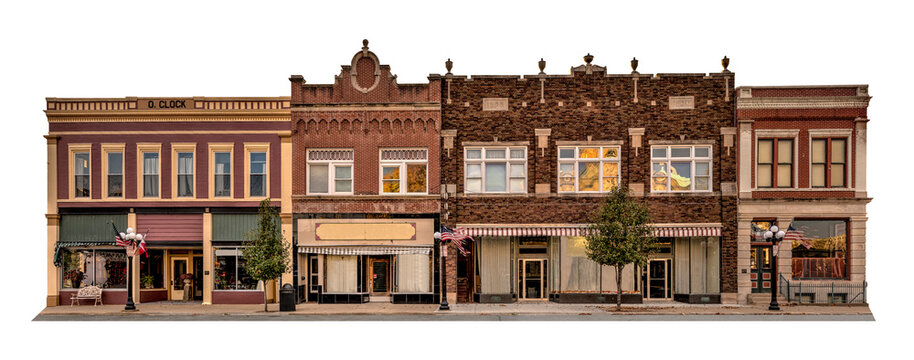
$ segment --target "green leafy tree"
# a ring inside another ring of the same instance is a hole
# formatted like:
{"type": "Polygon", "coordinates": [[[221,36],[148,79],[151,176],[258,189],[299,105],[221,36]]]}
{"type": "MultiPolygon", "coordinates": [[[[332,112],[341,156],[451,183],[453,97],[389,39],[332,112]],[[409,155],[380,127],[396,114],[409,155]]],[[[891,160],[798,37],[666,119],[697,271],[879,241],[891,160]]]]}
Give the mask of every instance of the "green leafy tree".
{"type": "Polygon", "coordinates": [[[651,219],[649,211],[646,205],[631,198],[627,188],[617,187],[607,197],[604,204],[594,215],[585,235],[587,240],[586,251],[588,258],[603,266],[611,266],[615,268],[617,292],[616,303],[616,311],[621,310],[621,295],[622,271],[627,264],[634,264],[637,268],[646,265],[649,257],[655,250],[655,238],[653,234],[653,229],[650,225],[651,219]]]}
{"type": "MultiPolygon", "coordinates": [[[[284,239],[280,226],[279,216],[277,210],[271,206],[269,198],[260,202],[258,226],[247,234],[248,240],[244,242],[243,255],[245,262],[244,268],[251,277],[265,283],[269,280],[278,278],[290,269],[291,247],[290,242],[284,239]]],[[[266,297],[266,288],[264,288],[264,310],[268,312],[266,297]]]]}

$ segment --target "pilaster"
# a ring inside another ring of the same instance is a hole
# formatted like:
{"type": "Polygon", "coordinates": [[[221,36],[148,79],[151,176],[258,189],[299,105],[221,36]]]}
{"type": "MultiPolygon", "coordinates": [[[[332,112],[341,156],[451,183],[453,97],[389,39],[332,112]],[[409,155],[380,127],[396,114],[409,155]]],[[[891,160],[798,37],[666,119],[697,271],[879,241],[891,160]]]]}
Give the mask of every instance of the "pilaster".
{"type": "Polygon", "coordinates": [[[203,251],[203,266],[204,270],[203,281],[203,305],[212,305],[212,295],[214,287],[213,265],[214,261],[214,253],[212,243],[212,214],[208,210],[203,213],[203,239],[202,243],[203,251]]]}
{"type": "Polygon", "coordinates": [[[47,293],[46,306],[50,307],[59,305],[60,273],[54,263],[54,256],[59,234],[59,227],[60,215],[55,214],[46,214],[47,222],[47,293]]]}
{"type": "Polygon", "coordinates": [[[866,179],[866,161],[867,145],[866,136],[868,119],[862,118],[857,118],[855,121],[855,145],[856,149],[854,153],[855,157],[854,176],[855,180],[854,187],[856,190],[854,195],[858,198],[867,198],[866,179]]]}
{"type": "Polygon", "coordinates": [[[739,198],[752,198],[751,186],[752,150],[753,141],[752,143],[753,120],[739,120],[739,141],[738,152],[739,156],[738,163],[738,175],[739,198]]]}

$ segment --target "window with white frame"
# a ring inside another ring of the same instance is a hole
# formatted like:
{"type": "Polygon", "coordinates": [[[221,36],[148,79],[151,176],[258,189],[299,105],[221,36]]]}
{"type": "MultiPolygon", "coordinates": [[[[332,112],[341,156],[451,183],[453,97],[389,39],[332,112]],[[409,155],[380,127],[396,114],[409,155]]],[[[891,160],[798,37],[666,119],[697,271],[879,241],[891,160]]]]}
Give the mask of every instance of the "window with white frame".
{"type": "Polygon", "coordinates": [[[143,197],[159,197],[159,152],[142,152],[143,160],[143,197]]]}
{"type": "Polygon", "coordinates": [[[213,153],[214,163],[214,197],[231,197],[231,152],[223,151],[218,151],[213,153]]]}
{"type": "Polygon", "coordinates": [[[427,194],[427,165],[428,153],[426,149],[382,149],[380,152],[380,165],[381,177],[380,190],[382,194],[427,194]]]}
{"type": "Polygon", "coordinates": [[[610,191],[619,185],[620,177],[620,146],[564,146],[558,148],[558,192],[606,192],[610,191]]]}
{"type": "Polygon", "coordinates": [[[467,147],[465,151],[465,193],[523,193],[527,192],[526,183],[526,175],[527,149],[523,147],[467,147]]]}
{"type": "Polygon", "coordinates": [[[90,168],[89,164],[90,160],[90,152],[76,152],[74,155],[74,163],[73,167],[74,171],[74,197],[80,198],[83,197],[89,198],[90,194],[90,168]]]}
{"type": "Polygon", "coordinates": [[[308,150],[307,159],[307,169],[308,173],[307,182],[307,194],[353,194],[353,166],[354,152],[350,149],[314,149],[308,150]]]}
{"type": "Polygon", "coordinates": [[[250,196],[255,197],[259,197],[266,196],[266,175],[267,153],[265,152],[260,151],[256,152],[250,152],[249,159],[250,162],[249,167],[250,168],[249,191],[250,196]]]}
{"type": "Polygon", "coordinates": [[[712,160],[712,151],[710,146],[706,145],[685,146],[681,145],[673,145],[669,146],[651,146],[651,192],[707,192],[711,191],[712,174],[711,170],[712,160]]]}

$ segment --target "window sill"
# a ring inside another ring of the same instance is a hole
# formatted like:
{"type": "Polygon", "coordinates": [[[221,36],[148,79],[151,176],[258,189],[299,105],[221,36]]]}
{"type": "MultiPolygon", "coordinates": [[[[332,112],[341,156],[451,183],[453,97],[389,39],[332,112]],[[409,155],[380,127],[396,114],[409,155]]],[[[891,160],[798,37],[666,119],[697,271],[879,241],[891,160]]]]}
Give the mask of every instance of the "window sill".
{"type": "Polygon", "coordinates": [[[292,199],[330,199],[337,200],[341,199],[354,200],[367,200],[390,199],[426,200],[431,199],[439,199],[440,195],[430,195],[426,194],[418,195],[408,195],[404,194],[392,195],[378,195],[374,194],[366,195],[352,195],[332,194],[314,195],[308,194],[310,195],[293,195],[292,199]]]}
{"type": "Polygon", "coordinates": [[[842,192],[851,191],[855,191],[855,188],[836,188],[831,188],[755,188],[751,191],[766,192],[782,192],[786,191],[795,192],[827,192],[838,191],[842,192]]]}
{"type": "Polygon", "coordinates": [[[722,194],[718,191],[707,191],[705,192],[652,192],[644,194],[647,197],[677,197],[700,196],[719,196],[722,194]]]}

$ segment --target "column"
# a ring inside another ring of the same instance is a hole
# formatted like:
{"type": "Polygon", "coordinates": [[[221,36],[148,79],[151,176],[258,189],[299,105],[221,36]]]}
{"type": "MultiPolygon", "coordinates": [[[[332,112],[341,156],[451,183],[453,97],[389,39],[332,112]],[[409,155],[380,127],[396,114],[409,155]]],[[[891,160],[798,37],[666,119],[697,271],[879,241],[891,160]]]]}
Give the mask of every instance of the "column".
{"type": "Polygon", "coordinates": [[[738,216],[737,241],[737,302],[740,304],[747,304],[749,296],[751,292],[750,264],[751,248],[751,226],[752,216],[738,216]]]}
{"type": "Polygon", "coordinates": [[[45,136],[47,143],[47,208],[46,212],[47,224],[47,293],[46,306],[57,306],[59,302],[60,275],[57,267],[54,263],[54,257],[59,234],[59,223],[60,217],[57,210],[57,200],[58,196],[57,189],[58,180],[57,167],[58,163],[57,158],[58,137],[54,136],[45,136]]]}
{"type": "Polygon", "coordinates": [[[207,211],[203,213],[203,266],[204,271],[203,280],[203,305],[212,305],[212,295],[214,287],[213,265],[214,261],[214,255],[212,243],[212,212],[211,214],[207,208],[207,211]]]}
{"type": "Polygon", "coordinates": [[[751,187],[751,171],[753,164],[752,158],[753,134],[753,120],[744,119],[739,121],[739,127],[738,168],[739,198],[752,198],[751,187]]]}

